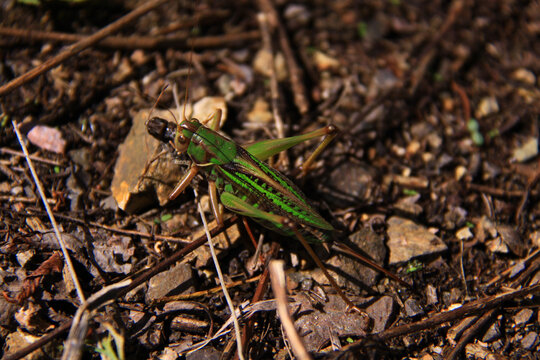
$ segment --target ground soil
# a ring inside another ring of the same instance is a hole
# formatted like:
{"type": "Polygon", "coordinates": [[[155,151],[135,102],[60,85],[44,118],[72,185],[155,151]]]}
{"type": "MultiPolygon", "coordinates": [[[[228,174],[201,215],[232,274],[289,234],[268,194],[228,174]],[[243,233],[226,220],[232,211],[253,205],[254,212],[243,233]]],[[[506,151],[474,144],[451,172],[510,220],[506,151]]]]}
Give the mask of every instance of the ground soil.
{"type": "MultiPolygon", "coordinates": [[[[538,282],[539,210],[538,124],[540,105],[540,4],[536,1],[359,1],[347,0],[333,1],[169,1],[126,25],[97,44],[67,58],[34,79],[2,92],[5,85],[57,55],[75,40],[67,35],[89,36],[147,1],[23,1],[7,0],[0,5],[0,123],[0,285],[5,294],[0,301],[0,344],[5,357],[58,329],[33,356],[59,358],[73,317],[80,303],[54,239],[52,229],[13,128],[12,119],[19,123],[24,136],[38,124],[60,130],[59,154],[46,149],[43,139],[28,143],[38,175],[69,248],[86,297],[126,278],[147,280],[176,262],[184,243],[170,239],[189,237],[201,229],[194,196],[190,192],[166,207],[152,206],[129,214],[117,208],[111,188],[119,151],[139,111],[153,107],[167,83],[157,107],[174,108],[172,87],[195,101],[206,96],[224,96],[230,113],[222,130],[239,144],[280,136],[292,136],[333,123],[341,131],[305,178],[295,180],[325,218],[339,230],[337,237],[347,240],[366,233],[379,239],[381,252],[361,249],[413,287],[377,275],[368,281],[353,279],[360,286],[340,285],[365,308],[388,296],[393,307],[376,312],[386,320],[375,335],[369,326],[332,336],[311,355],[316,357],[369,358],[538,358],[539,342],[538,282]],[[392,261],[400,252],[391,235],[391,218],[407,219],[417,227],[435,235],[445,249],[429,249],[392,261]],[[259,64],[262,48],[278,55],[275,74],[259,64]],[[463,312],[444,314],[448,309],[465,304],[463,312]],[[15,334],[33,337],[16,346],[15,334]],[[259,13],[267,14],[267,28],[257,21],[259,13]],[[282,130],[274,117],[281,115],[282,130]]],[[[185,355],[182,349],[210,337],[231,315],[222,293],[204,294],[192,300],[192,309],[179,300],[159,301],[137,291],[119,294],[115,302],[93,313],[83,358],[100,358],[97,346],[104,346],[113,329],[125,339],[126,359],[173,358],[185,355]]],[[[287,358],[291,345],[285,341],[276,312],[266,310],[247,323],[246,354],[251,358],[287,358]]],[[[265,234],[262,258],[284,258],[287,268],[310,279],[313,266],[299,245],[249,222],[256,239],[265,234]]],[[[255,250],[240,218],[227,219],[226,226],[238,226],[240,246],[223,249],[221,260],[227,281],[248,280],[263,273],[264,267],[251,273],[249,263],[255,250]]],[[[190,293],[216,287],[213,265],[198,268],[193,258],[185,269],[190,293]]],[[[271,163],[293,179],[301,162],[313,150],[313,144],[299,145],[271,163]]],[[[235,356],[236,348],[231,333],[214,340],[187,358],[235,356]]],[[[234,305],[253,299],[258,281],[231,288],[234,305]]],[[[304,321],[299,333],[307,337],[319,325],[304,321]]],[[[274,299],[272,290],[264,286],[255,300],[274,299]]],[[[318,289],[290,286],[290,295],[318,289]]],[[[311,310],[342,316],[325,310],[324,299],[311,310]]],[[[197,188],[205,195],[205,178],[200,178],[197,188]]]]}

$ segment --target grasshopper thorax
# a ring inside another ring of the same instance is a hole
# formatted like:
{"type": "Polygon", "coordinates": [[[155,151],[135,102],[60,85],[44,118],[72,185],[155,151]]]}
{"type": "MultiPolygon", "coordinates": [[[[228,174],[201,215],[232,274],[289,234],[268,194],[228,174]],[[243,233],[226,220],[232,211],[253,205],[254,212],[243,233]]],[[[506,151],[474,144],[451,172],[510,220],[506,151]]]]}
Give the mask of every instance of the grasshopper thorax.
{"type": "Polygon", "coordinates": [[[174,142],[176,148],[181,152],[185,151],[188,147],[191,140],[193,136],[197,131],[200,128],[201,124],[197,119],[193,118],[191,119],[182,121],[178,127],[175,135],[174,142]]]}

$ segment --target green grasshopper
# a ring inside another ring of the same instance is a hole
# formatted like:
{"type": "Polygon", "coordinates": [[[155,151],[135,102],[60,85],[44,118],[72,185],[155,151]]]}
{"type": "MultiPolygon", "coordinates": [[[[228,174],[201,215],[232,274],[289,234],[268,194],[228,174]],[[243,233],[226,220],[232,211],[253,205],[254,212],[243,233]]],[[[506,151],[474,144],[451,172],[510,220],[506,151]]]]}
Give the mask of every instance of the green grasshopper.
{"type": "Polygon", "coordinates": [[[329,240],[334,229],[324,218],[315,211],[299,188],[281,173],[267,165],[262,161],[280,152],[307,140],[323,136],[325,137],[319,147],[305,163],[303,169],[306,170],[320,152],[337,134],[337,127],[330,125],[303,135],[280,139],[265,140],[243,147],[216,132],[219,126],[222,111],[218,110],[213,118],[209,123],[210,127],[203,126],[197,119],[183,120],[179,125],[158,117],[151,118],[147,123],[147,131],[157,139],[171,144],[180,153],[186,153],[193,162],[190,168],[169,196],[170,201],[174,199],[185,190],[195,175],[201,170],[209,182],[209,194],[213,212],[219,227],[223,222],[218,206],[219,202],[233,212],[252,218],[265,227],[282,234],[294,237],[295,233],[291,228],[291,223],[311,242],[323,242],[329,240]]]}
{"type": "Polygon", "coordinates": [[[341,297],[350,308],[357,309],[341,290],[307,242],[321,243],[331,239],[335,230],[311,205],[301,190],[282,174],[263,162],[270,157],[305,141],[322,136],[323,141],[303,165],[302,172],[306,171],[320,153],[337,134],[336,126],[330,125],[302,135],[279,139],[264,140],[244,147],[225,137],[217,132],[221,118],[221,110],[219,109],[209,123],[209,127],[202,124],[196,119],[185,119],[179,124],[157,117],[147,120],[147,130],[153,137],[170,144],[180,153],[186,153],[192,161],[191,167],[168,197],[171,201],[183,192],[199,171],[203,173],[208,181],[211,207],[219,227],[223,225],[223,216],[219,209],[219,201],[226,208],[241,215],[252,218],[266,228],[288,236],[296,236],[320,268],[341,297]]]}

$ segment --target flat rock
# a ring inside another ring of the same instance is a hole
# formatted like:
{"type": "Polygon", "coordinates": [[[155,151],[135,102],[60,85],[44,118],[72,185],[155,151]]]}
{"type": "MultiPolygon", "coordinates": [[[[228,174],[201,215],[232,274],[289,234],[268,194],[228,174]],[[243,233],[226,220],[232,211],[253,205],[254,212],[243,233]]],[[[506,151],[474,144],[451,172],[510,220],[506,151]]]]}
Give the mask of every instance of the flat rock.
{"type": "Polygon", "coordinates": [[[192,269],[190,265],[185,263],[179,263],[172,268],[151,278],[146,295],[146,299],[149,303],[154,300],[159,299],[165,296],[177,295],[178,294],[189,293],[193,291],[192,280],[192,269]]]}
{"type": "Polygon", "coordinates": [[[55,128],[42,125],[37,125],[30,130],[27,135],[28,140],[33,144],[45,150],[60,154],[65,153],[67,143],[62,134],[59,130],[55,128]]]}
{"type": "MultiPolygon", "coordinates": [[[[159,153],[161,142],[148,135],[145,124],[149,116],[150,110],[142,110],[133,117],[133,125],[124,142],[119,147],[119,155],[115,167],[113,180],[111,184],[111,190],[119,208],[129,213],[137,212],[156,203],[156,194],[161,206],[167,202],[168,195],[172,190],[175,184],[183,175],[184,171],[181,167],[175,166],[172,153],[168,152],[155,161],[150,161],[159,153]]],[[[161,111],[155,110],[151,115],[168,119],[172,117],[168,111],[161,111]]]]}
{"type": "Polygon", "coordinates": [[[415,317],[424,314],[424,310],[422,308],[415,299],[411,298],[410,298],[405,301],[404,306],[405,312],[408,317],[415,317]]]}
{"type": "MultiPolygon", "coordinates": [[[[375,285],[380,274],[350,255],[340,253],[325,262],[328,264],[328,269],[337,282],[340,287],[351,289],[356,292],[360,291],[366,287],[371,287],[375,285]]],[[[375,232],[370,228],[366,227],[349,236],[349,240],[359,251],[363,255],[369,258],[382,266],[386,257],[386,250],[383,237],[375,232]]],[[[323,272],[319,269],[315,269],[312,274],[313,278],[316,282],[326,284],[327,280],[323,272]]]]}
{"type": "Polygon", "coordinates": [[[366,312],[370,317],[373,321],[372,333],[378,333],[384,331],[388,327],[393,315],[395,309],[395,304],[393,298],[389,296],[383,296],[367,308],[366,312]]]}
{"type": "Polygon", "coordinates": [[[347,306],[339,296],[332,294],[328,295],[328,302],[324,303],[322,310],[314,307],[309,299],[303,293],[293,297],[295,301],[300,304],[300,308],[295,312],[298,316],[295,322],[295,327],[300,330],[300,334],[303,338],[305,344],[308,351],[312,352],[316,352],[329,341],[331,336],[343,337],[350,336],[354,337],[359,336],[364,336],[369,326],[369,321],[365,315],[354,312],[347,311],[347,306]]]}
{"type": "Polygon", "coordinates": [[[387,245],[390,251],[389,264],[395,264],[407,261],[415,257],[437,253],[447,250],[446,244],[437,236],[424,227],[415,223],[410,220],[398,217],[391,217],[388,221],[388,228],[387,232],[388,238],[387,245]]]}

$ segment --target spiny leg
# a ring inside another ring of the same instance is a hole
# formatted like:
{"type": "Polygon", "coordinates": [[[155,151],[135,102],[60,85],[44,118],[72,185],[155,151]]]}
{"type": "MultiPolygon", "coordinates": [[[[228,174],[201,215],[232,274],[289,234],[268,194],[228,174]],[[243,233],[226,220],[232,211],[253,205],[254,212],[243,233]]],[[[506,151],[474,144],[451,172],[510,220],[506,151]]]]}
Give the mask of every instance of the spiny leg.
{"type": "Polygon", "coordinates": [[[218,131],[220,128],[222,115],[222,111],[221,109],[217,109],[215,113],[211,117],[211,118],[206,120],[205,124],[207,124],[207,127],[214,131],[218,131]]]}
{"type": "Polygon", "coordinates": [[[310,169],[311,166],[316,159],[334,138],[336,137],[338,130],[334,125],[329,125],[324,128],[327,132],[326,136],[324,137],[322,141],[308,158],[301,166],[301,172],[304,177],[310,169]]]}
{"type": "Polygon", "coordinates": [[[329,273],[327,269],[297,228],[295,224],[291,224],[290,220],[282,216],[263,211],[244,201],[238,197],[230,193],[224,192],[221,196],[221,200],[224,205],[231,210],[245,216],[260,219],[271,222],[278,227],[285,226],[292,230],[303,246],[319,267],[323,272],[325,276],[349,308],[359,311],[360,313],[364,313],[355,306],[353,302],[347,297],[338,285],[333,277],[329,273]]]}
{"type": "Polygon", "coordinates": [[[189,170],[182,178],[178,183],[171,193],[169,194],[168,198],[169,200],[173,200],[177,198],[187,187],[191,182],[198,172],[199,168],[195,165],[192,165],[189,170]]]}
{"type": "Polygon", "coordinates": [[[222,227],[223,225],[223,215],[219,208],[219,202],[217,194],[217,190],[216,185],[214,181],[208,181],[209,189],[210,204],[211,204],[212,211],[216,220],[218,228],[222,227]]]}
{"type": "Polygon", "coordinates": [[[260,219],[274,223],[281,224],[283,217],[278,215],[272,214],[259,209],[248,203],[236,196],[231,193],[227,192],[223,192],[220,197],[220,199],[223,205],[230,210],[244,216],[249,217],[260,219]]]}

